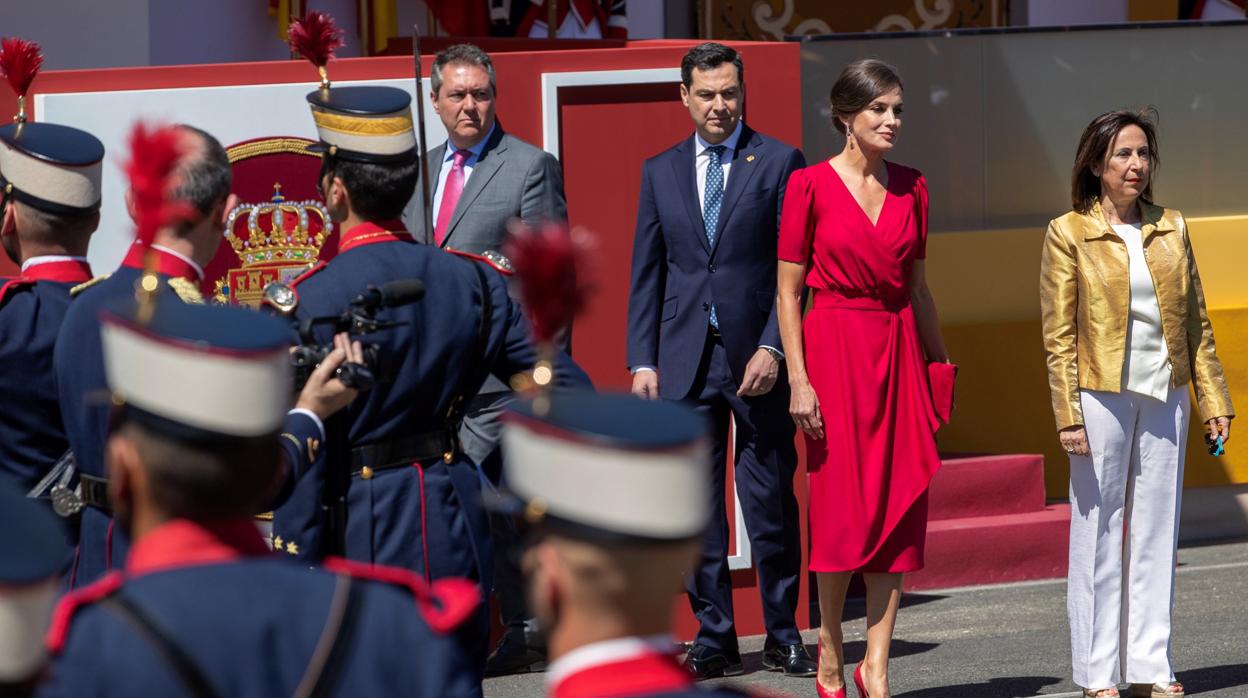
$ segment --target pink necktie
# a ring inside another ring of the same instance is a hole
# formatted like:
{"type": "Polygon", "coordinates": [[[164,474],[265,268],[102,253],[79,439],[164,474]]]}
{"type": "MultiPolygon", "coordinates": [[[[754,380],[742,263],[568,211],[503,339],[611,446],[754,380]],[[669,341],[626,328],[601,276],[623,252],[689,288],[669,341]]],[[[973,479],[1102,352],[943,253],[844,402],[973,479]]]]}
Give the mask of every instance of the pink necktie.
{"type": "Polygon", "coordinates": [[[453,164],[447,178],[435,226],[435,243],[441,246],[451,219],[463,190],[464,182],[464,163],[471,151],[460,149],[453,154],[453,164]]]}

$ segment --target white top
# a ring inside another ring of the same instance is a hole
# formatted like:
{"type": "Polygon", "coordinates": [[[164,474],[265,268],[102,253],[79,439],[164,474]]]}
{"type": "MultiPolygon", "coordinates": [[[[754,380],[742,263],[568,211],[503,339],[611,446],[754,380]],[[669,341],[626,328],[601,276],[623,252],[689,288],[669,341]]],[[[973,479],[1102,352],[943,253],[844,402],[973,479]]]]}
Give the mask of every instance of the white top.
{"type": "MultiPolygon", "coordinates": [[[[449,174],[453,167],[453,160],[457,149],[449,139],[445,142],[444,157],[438,176],[433,196],[432,220],[435,226],[437,222],[444,190],[449,174]]],[[[498,128],[497,120],[485,136],[473,146],[467,149],[469,153],[463,163],[463,171],[464,177],[463,184],[465,189],[472,172],[494,131],[498,128]]]]}
{"type": "MultiPolygon", "coordinates": [[[[705,199],[706,173],[710,157],[707,151],[712,145],[695,132],[695,157],[696,183],[699,200],[699,210],[705,211],[705,199]]],[[[723,183],[726,191],[732,162],[742,130],[743,122],[739,120],[734,132],[719,144],[726,148],[721,154],[720,159],[723,172],[723,183]]]]}
{"type": "Polygon", "coordinates": [[[1130,282],[1130,304],[1127,333],[1127,351],[1124,358],[1123,389],[1165,401],[1168,395],[1171,376],[1168,349],[1164,336],[1156,292],[1151,273],[1148,269],[1143,245],[1141,225],[1137,224],[1113,224],[1113,229],[1125,242],[1128,254],[1130,282]]]}

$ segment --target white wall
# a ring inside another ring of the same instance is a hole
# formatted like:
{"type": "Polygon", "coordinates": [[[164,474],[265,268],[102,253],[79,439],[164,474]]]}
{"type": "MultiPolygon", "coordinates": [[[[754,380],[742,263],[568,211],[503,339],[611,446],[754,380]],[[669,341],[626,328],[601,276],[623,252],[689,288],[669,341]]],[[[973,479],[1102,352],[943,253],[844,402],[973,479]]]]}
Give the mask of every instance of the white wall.
{"type": "Polygon", "coordinates": [[[1123,22],[1128,21],[1128,0],[1026,0],[1023,10],[1025,14],[1024,21],[1014,23],[1029,26],[1061,26],[1123,22]]]}
{"type": "Polygon", "coordinates": [[[629,39],[659,39],[666,38],[665,29],[665,13],[663,0],[628,0],[629,39]]]}
{"type": "Polygon", "coordinates": [[[44,68],[49,70],[147,65],[149,61],[149,0],[111,0],[92,2],[81,0],[0,0],[0,35],[35,40],[43,47],[45,58],[44,68]]]}
{"type": "MultiPolygon", "coordinates": [[[[45,70],[277,60],[289,57],[289,51],[276,35],[276,23],[263,0],[0,0],[0,35],[27,38],[39,42],[45,53],[45,70]]],[[[308,0],[309,9],[330,12],[344,31],[345,46],[337,52],[340,57],[361,56],[355,0],[308,0]]],[[[630,37],[637,39],[663,38],[665,34],[663,0],[629,0],[630,37]]],[[[399,33],[409,35],[413,22],[421,26],[422,33],[427,32],[427,7],[424,0],[398,0],[399,33]]]]}
{"type": "MultiPolygon", "coordinates": [[[[193,64],[283,59],[289,57],[289,51],[278,37],[276,20],[268,15],[264,0],[0,0],[0,34],[37,40],[44,50],[46,70],[131,66],[193,64]]],[[[354,0],[309,0],[309,9],[331,12],[344,32],[345,46],[337,52],[342,58],[360,55],[354,0]]]]}

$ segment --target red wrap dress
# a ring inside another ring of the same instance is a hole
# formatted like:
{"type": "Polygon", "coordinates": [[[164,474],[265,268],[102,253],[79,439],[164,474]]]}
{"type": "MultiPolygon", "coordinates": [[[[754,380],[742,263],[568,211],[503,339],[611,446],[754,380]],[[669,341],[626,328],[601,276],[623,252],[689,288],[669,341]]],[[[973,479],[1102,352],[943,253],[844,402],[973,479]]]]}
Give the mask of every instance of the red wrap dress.
{"type": "Polygon", "coordinates": [[[930,395],[926,363],[910,302],[910,276],[914,261],[925,258],[928,198],[925,181],[919,171],[889,162],[886,199],[874,225],[829,162],[824,161],[793,173],[787,187],[779,236],[778,259],[807,265],[805,285],[813,290],[813,306],[803,321],[806,369],[817,396],[825,428],[825,439],[806,438],[809,492],[810,570],[818,572],[906,572],[922,569],[927,520],[927,488],[940,463],[933,434],[939,425],[930,395]]]}

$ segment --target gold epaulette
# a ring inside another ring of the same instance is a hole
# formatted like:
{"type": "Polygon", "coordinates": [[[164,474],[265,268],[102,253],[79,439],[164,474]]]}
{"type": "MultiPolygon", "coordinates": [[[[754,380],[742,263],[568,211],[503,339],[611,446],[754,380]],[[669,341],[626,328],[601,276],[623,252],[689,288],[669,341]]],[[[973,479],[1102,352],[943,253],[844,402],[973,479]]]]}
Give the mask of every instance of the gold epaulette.
{"type": "Polygon", "coordinates": [[[204,299],[197,284],[180,277],[168,278],[168,285],[183,302],[189,304],[204,304],[204,299]]]}
{"type": "Polygon", "coordinates": [[[71,297],[75,297],[85,290],[102,281],[110,277],[112,273],[106,273],[74,286],[70,290],[71,297]]]}

